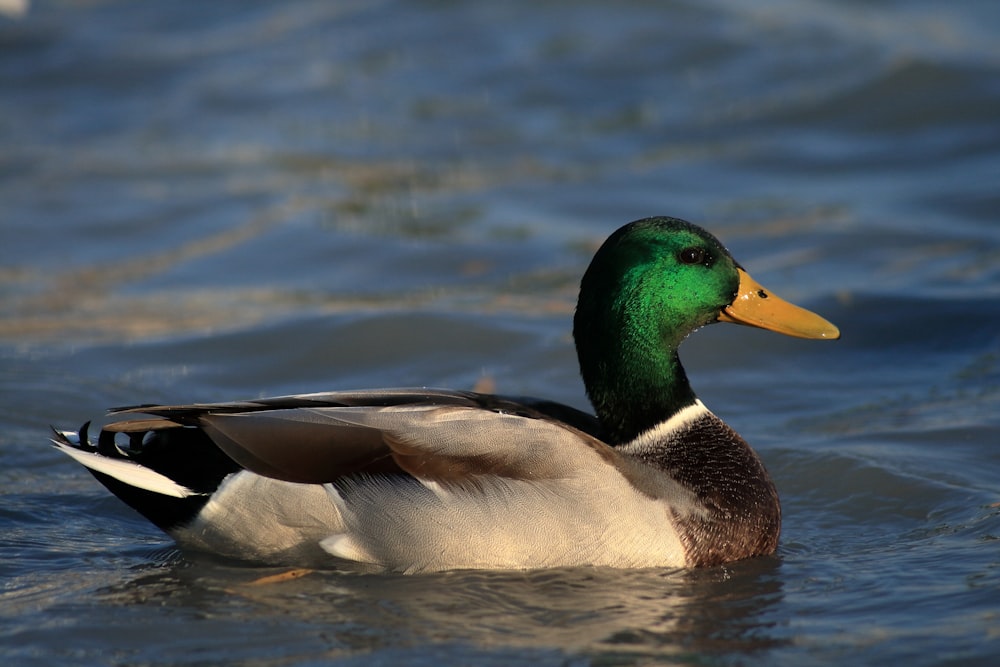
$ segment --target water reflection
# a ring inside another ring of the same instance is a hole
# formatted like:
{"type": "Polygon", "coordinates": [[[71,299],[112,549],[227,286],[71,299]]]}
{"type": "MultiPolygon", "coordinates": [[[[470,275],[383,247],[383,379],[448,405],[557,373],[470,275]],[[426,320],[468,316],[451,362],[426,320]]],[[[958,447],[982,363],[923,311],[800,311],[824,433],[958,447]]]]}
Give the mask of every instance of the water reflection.
{"type": "Polygon", "coordinates": [[[580,568],[522,572],[465,571],[414,576],[318,571],[296,579],[257,586],[255,580],[281,571],[246,567],[201,556],[172,554],[158,568],[100,592],[103,602],[112,606],[147,607],[161,613],[163,609],[236,623],[249,635],[255,628],[280,623],[297,638],[323,636],[328,642],[327,653],[332,656],[379,650],[453,644],[483,648],[556,649],[564,655],[587,655],[601,662],[636,657],[737,653],[745,656],[786,644],[771,612],[783,601],[779,559],[765,558],[707,570],[623,570],[580,568]]]}

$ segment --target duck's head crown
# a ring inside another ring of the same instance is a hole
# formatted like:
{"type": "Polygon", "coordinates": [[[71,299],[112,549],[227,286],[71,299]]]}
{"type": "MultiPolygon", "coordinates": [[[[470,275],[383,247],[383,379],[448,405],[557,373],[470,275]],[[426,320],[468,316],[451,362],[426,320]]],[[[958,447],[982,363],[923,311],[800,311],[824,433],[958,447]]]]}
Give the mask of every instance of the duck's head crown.
{"type": "Polygon", "coordinates": [[[717,320],[720,311],[735,299],[740,281],[738,266],[718,239],[703,229],[681,219],[669,217],[650,217],[627,224],[612,234],[598,250],[582,280],[576,324],[587,326],[591,318],[605,320],[610,315],[617,324],[628,328],[618,332],[630,336],[640,332],[631,329],[653,329],[660,342],[676,345],[694,329],[717,320]]]}

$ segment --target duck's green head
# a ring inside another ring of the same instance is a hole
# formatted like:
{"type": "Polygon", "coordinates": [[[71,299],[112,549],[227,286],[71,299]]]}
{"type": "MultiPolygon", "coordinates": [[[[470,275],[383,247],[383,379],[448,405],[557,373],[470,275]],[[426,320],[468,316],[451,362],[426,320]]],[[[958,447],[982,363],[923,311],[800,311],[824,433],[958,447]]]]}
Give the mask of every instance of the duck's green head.
{"type": "Polygon", "coordinates": [[[611,441],[623,442],[662,421],[695,400],[677,356],[677,347],[693,330],[718,320],[746,324],[805,338],[838,338],[837,328],[815,314],[779,299],[752,280],[714,236],[693,224],[675,218],[657,217],[632,222],[613,233],[597,252],[583,278],[574,323],[574,331],[584,384],[611,441]]]}

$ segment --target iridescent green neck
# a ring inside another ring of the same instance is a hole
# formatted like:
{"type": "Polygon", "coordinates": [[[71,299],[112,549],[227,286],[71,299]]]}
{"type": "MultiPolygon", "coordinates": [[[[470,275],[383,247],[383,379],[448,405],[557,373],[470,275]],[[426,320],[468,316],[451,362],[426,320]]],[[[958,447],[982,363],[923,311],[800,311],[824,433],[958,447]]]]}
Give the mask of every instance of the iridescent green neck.
{"type": "Polygon", "coordinates": [[[609,443],[618,444],[629,441],[694,402],[696,398],[677,354],[675,341],[664,340],[661,330],[650,326],[651,320],[635,321],[643,316],[633,313],[621,323],[612,318],[587,322],[587,307],[580,307],[577,312],[574,330],[582,375],[590,399],[605,431],[604,436],[609,443]]]}

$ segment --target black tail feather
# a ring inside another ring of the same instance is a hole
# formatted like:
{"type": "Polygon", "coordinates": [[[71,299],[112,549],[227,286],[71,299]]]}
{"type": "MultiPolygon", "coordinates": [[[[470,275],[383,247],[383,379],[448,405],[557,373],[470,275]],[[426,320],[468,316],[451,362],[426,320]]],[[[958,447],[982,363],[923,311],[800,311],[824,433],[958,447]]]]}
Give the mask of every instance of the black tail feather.
{"type": "Polygon", "coordinates": [[[195,492],[195,494],[182,498],[162,494],[134,486],[106,473],[87,468],[97,480],[116,496],[166,532],[190,523],[228,475],[241,470],[240,466],[227,456],[197,427],[182,427],[128,434],[128,442],[120,445],[114,432],[102,430],[95,445],[89,438],[90,422],[86,422],[79,430],[79,442],[74,442],[54,428],[54,440],[61,445],[107,458],[127,460],[152,470],[195,492]]]}

